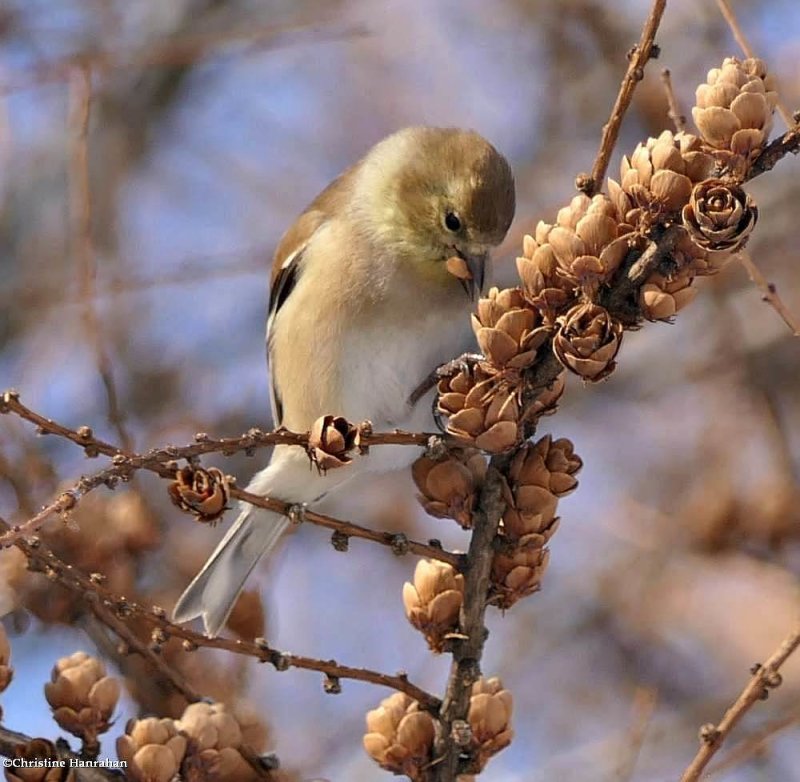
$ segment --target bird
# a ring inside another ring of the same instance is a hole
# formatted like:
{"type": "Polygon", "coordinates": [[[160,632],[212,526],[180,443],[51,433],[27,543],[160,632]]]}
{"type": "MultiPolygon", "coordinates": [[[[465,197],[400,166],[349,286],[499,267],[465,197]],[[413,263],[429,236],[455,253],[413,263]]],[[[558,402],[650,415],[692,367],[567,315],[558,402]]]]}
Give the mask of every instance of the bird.
{"type": "MultiPolygon", "coordinates": [[[[369,420],[376,430],[396,428],[430,432],[433,421],[432,390],[420,399],[411,396],[435,367],[476,349],[468,316],[491,278],[491,250],[503,241],[515,212],[515,181],[508,161],[493,145],[473,130],[417,126],[399,130],[376,144],[363,157],[325,188],[286,231],[274,252],[267,324],[267,349],[274,425],[307,432],[322,415],[337,414],[351,421],[369,420]],[[450,260],[457,259],[458,275],[450,260]]],[[[182,622],[201,617],[206,635],[218,636],[256,563],[276,546],[290,522],[285,516],[241,502],[238,517],[174,606],[173,621],[182,622]]],[[[258,496],[272,496],[301,508],[321,501],[328,493],[364,475],[388,472],[409,466],[420,453],[414,447],[389,445],[376,448],[342,468],[320,473],[312,471],[307,453],[300,447],[276,446],[267,466],[252,478],[246,490],[258,496]]]]}

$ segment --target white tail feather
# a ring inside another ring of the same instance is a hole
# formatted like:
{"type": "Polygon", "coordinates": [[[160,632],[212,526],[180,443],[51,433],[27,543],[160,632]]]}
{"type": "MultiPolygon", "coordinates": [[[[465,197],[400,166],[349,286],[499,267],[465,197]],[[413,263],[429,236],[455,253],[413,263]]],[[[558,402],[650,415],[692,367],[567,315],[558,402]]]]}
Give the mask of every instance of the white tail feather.
{"type": "Polygon", "coordinates": [[[218,635],[228,618],[247,579],[260,558],[271,551],[278,543],[289,522],[284,516],[242,503],[239,515],[201,570],[185,590],[177,602],[173,611],[173,622],[183,622],[202,616],[205,633],[212,637],[218,635]]]}

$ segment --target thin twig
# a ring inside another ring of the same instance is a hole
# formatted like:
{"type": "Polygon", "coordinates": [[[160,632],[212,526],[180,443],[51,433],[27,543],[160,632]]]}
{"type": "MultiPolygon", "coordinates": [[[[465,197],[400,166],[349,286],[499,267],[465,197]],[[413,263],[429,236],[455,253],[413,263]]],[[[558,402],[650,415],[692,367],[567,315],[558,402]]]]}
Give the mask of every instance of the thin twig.
{"type": "MultiPolygon", "coordinates": [[[[252,657],[262,662],[269,662],[279,671],[294,668],[318,672],[330,678],[357,680],[390,688],[407,694],[426,708],[436,710],[440,705],[440,700],[409,681],[405,673],[391,675],[368,669],[342,665],[333,660],[324,660],[282,652],[273,648],[263,639],[248,641],[223,637],[209,637],[169,621],[164,610],[155,606],[149,609],[110,591],[102,584],[103,578],[96,574],[87,576],[74,567],[62,561],[39,540],[18,541],[14,544],[23,552],[33,569],[46,573],[50,578],[89,602],[97,602],[121,619],[132,617],[138,618],[160,631],[164,640],[174,637],[183,640],[187,652],[202,648],[222,649],[235,654],[252,657]]],[[[0,518],[0,525],[8,525],[0,518]]]]}
{"type": "Polygon", "coordinates": [[[600,145],[590,176],[580,175],[577,179],[577,187],[588,195],[592,196],[601,190],[611,157],[617,141],[623,119],[631,103],[636,86],[643,78],[645,65],[654,55],[654,41],[666,4],[666,0],[654,0],[643,28],[639,43],[629,52],[629,65],[621,83],[620,88],[609,119],[603,128],[600,145]]]}
{"type": "Polygon", "coordinates": [[[237,52],[240,56],[296,45],[343,40],[369,35],[368,29],[360,25],[352,25],[336,28],[311,27],[305,24],[280,26],[274,25],[254,26],[237,30],[222,30],[211,33],[173,37],[165,41],[157,41],[142,48],[125,50],[101,50],[38,63],[28,70],[12,73],[9,78],[0,83],[0,95],[33,88],[49,83],[67,80],[71,71],[78,67],[88,66],[99,72],[120,69],[141,69],[151,67],[176,67],[189,66],[208,56],[220,55],[223,48],[238,47],[237,52]]]}
{"type": "Polygon", "coordinates": [[[719,724],[703,730],[703,736],[700,748],[681,778],[681,782],[696,782],[716,752],[748,710],[757,702],[766,698],[770,689],[778,686],[781,680],[779,670],[786,661],[800,646],[800,625],[798,625],[785,639],[765,663],[754,667],[752,678],[734,703],[726,712],[719,724]]]}
{"type": "Polygon", "coordinates": [[[127,429],[101,327],[95,305],[96,254],[92,234],[92,207],[90,183],[88,138],[91,103],[91,70],[86,66],[74,68],[70,74],[69,117],[71,144],[69,174],[69,186],[73,228],[72,235],[73,253],[78,269],[83,324],[86,337],[94,352],[96,365],[105,390],[109,423],[113,426],[126,450],[132,450],[132,439],[127,429]]]}
{"type": "Polygon", "coordinates": [[[774,284],[768,281],[747,252],[738,253],[738,259],[747,271],[751,280],[762,292],[762,300],[770,305],[777,313],[791,330],[794,336],[800,336],[800,322],[788,309],[781,299],[774,284]]]}
{"type": "Polygon", "coordinates": [[[681,132],[686,131],[686,116],[680,111],[680,107],[673,87],[670,70],[665,68],[661,72],[661,78],[664,88],[668,105],[668,116],[673,123],[676,131],[681,132]]]}
{"type": "Polygon", "coordinates": [[[713,775],[740,765],[760,753],[764,751],[766,745],[780,733],[788,728],[797,727],[800,722],[800,711],[796,710],[786,716],[767,722],[761,728],[742,740],[729,751],[724,758],[709,767],[708,772],[713,775]]]}
{"type": "Polygon", "coordinates": [[[633,778],[644,741],[658,702],[658,691],[652,688],[638,687],[634,696],[633,709],[633,716],[625,744],[625,752],[616,776],[617,782],[627,782],[633,778]]]}
{"type": "Polygon", "coordinates": [[[108,608],[100,602],[89,600],[89,607],[99,622],[105,625],[123,642],[128,652],[132,651],[141,656],[144,661],[175,691],[182,695],[188,703],[198,702],[203,699],[202,695],[192,687],[178,671],[171,666],[158,654],[138,638],[134,632],[108,608]]]}
{"type": "MultiPolygon", "coordinates": [[[[24,523],[19,524],[0,536],[0,547],[7,546],[37,531],[49,517],[71,510],[83,496],[101,485],[113,487],[117,481],[129,479],[135,471],[145,469],[167,479],[173,479],[177,471],[175,459],[191,459],[210,453],[221,453],[226,456],[243,451],[248,452],[267,445],[292,445],[302,447],[308,444],[308,433],[295,433],[284,429],[269,433],[253,428],[238,438],[213,439],[202,433],[196,435],[197,442],[183,447],[168,446],[151,450],[145,454],[127,453],[117,446],[95,437],[90,428],[84,427],[75,430],[40,415],[22,403],[17,392],[7,391],[0,395],[0,413],[14,414],[36,426],[39,432],[56,435],[79,445],[91,456],[101,454],[113,458],[113,465],[92,476],[81,478],[77,484],[24,523]]],[[[307,510],[302,517],[311,523],[337,532],[344,536],[364,539],[390,548],[397,554],[410,553],[446,562],[460,570],[463,565],[463,555],[446,551],[435,543],[424,543],[408,539],[405,534],[374,530],[354,523],[307,510]]],[[[373,433],[365,426],[361,442],[366,448],[375,445],[406,445],[419,446],[427,443],[433,435],[424,433],[409,433],[398,430],[384,433],[373,433]]],[[[271,498],[258,496],[232,486],[229,493],[233,497],[286,516],[293,516],[294,504],[271,498]]]]}
{"type": "MultiPolygon", "coordinates": [[[[734,38],[742,51],[747,58],[755,58],[757,57],[742,28],[735,13],[727,0],[717,0],[717,4],[723,17],[728,25],[734,38]]],[[[792,128],[796,123],[787,107],[782,102],[779,97],[777,108],[788,128],[792,128]]]]}

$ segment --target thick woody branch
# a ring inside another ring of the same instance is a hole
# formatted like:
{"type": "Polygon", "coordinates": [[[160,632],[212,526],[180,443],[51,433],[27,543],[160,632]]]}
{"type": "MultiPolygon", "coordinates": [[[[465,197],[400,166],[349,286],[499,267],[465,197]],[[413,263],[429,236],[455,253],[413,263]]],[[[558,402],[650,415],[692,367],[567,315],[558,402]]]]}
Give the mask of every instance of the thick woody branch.
{"type": "Polygon", "coordinates": [[[750,180],[770,170],[784,157],[788,154],[797,155],[800,150],[800,129],[797,125],[798,111],[795,115],[795,127],[774,140],[764,148],[749,170],[747,179],[750,180]]]}
{"type": "Polygon", "coordinates": [[[458,743],[459,725],[465,723],[468,714],[472,686],[481,675],[480,662],[488,634],[484,620],[490,583],[490,574],[493,556],[493,542],[506,504],[502,495],[503,472],[512,456],[507,454],[492,458],[480,496],[477,510],[474,515],[474,525],[467,560],[464,598],[459,621],[459,637],[453,641],[453,659],[445,695],[439,714],[440,730],[436,746],[437,765],[433,768],[435,779],[441,782],[450,782],[458,776],[461,748],[458,743]]]}
{"type": "Polygon", "coordinates": [[[800,646],[800,625],[798,625],[785,639],[765,663],[754,666],[752,678],[734,703],[727,711],[718,725],[706,725],[701,730],[701,747],[681,778],[681,782],[697,782],[707,765],[734,728],[748,711],[759,701],[767,698],[770,690],[780,685],[781,681],[779,670],[786,661],[800,646]]]}

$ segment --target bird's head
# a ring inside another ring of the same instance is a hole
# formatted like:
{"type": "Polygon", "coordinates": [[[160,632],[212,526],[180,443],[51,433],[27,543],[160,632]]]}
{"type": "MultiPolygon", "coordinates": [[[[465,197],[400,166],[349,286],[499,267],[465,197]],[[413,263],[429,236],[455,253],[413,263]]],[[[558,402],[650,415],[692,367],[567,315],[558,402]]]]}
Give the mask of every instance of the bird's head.
{"type": "Polygon", "coordinates": [[[459,280],[472,298],[483,289],[490,249],[502,242],[512,221],[515,208],[514,180],[508,161],[487,141],[475,132],[449,128],[412,127],[398,132],[378,144],[363,161],[360,188],[367,197],[358,199],[379,244],[390,249],[390,254],[426,282],[450,287],[457,286],[449,260],[459,257],[468,273],[459,275],[459,280]]]}

